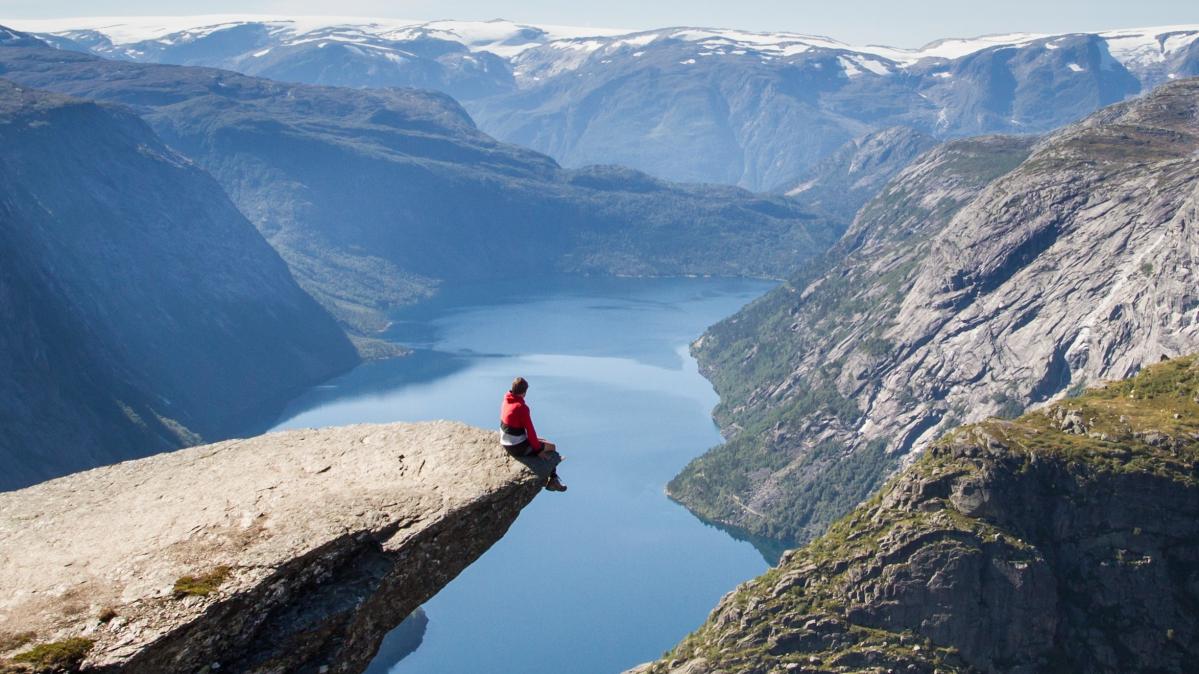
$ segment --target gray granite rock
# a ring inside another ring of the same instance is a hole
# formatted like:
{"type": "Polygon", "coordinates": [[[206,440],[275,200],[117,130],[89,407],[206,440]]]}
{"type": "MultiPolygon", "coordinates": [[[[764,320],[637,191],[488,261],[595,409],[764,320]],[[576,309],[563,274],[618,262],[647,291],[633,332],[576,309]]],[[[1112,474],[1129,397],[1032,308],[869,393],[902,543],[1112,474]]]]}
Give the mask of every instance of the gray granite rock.
{"type": "MultiPolygon", "coordinates": [[[[770,296],[709,331],[695,349],[723,399],[716,413],[732,442],[692,463],[671,485],[671,493],[702,515],[760,534],[797,542],[812,537],[866,496],[901,461],[959,423],[1015,414],[1105,379],[1126,377],[1147,364],[1199,349],[1199,293],[1195,278],[1199,260],[1199,79],[1165,85],[1142,99],[1114,106],[1038,142],[1025,159],[1017,146],[1032,139],[979,139],[950,143],[927,154],[905,169],[861,213],[824,267],[797,276],[770,296]]],[[[1089,433],[1087,419],[1062,417],[1073,433],[1089,433]]]]}
{"type": "Polygon", "coordinates": [[[0,496],[0,630],[11,657],[30,647],[77,638],[92,640],[82,671],[165,672],[362,672],[385,634],[495,543],[541,489],[545,479],[503,453],[496,434],[449,421],[293,431],[199,447],[87,471],[0,496]],[[28,632],[24,646],[12,648],[13,636],[28,632]]]}

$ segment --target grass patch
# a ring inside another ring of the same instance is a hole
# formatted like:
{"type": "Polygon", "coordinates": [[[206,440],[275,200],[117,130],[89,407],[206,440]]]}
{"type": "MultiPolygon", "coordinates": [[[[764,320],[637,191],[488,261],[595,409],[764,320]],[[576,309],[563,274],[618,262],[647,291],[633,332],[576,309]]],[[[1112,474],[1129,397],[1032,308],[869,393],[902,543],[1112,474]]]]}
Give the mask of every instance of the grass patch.
{"type": "Polygon", "coordinates": [[[12,658],[13,662],[20,663],[32,666],[35,672],[75,671],[90,651],[94,644],[94,640],[76,637],[54,642],[38,644],[28,651],[18,654],[12,658]]]}
{"type": "Polygon", "coordinates": [[[188,575],[180,577],[175,583],[173,589],[173,596],[177,599],[193,596],[208,596],[217,590],[229,577],[231,570],[230,566],[222,565],[198,576],[188,575]]]}

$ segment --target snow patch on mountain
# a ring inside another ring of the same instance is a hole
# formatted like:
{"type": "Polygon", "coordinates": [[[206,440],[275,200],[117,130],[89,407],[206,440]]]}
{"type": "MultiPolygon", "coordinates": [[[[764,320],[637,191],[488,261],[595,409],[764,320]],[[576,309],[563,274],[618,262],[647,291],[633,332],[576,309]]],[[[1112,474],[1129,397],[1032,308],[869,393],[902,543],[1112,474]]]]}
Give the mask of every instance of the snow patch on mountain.
{"type": "MultiPolygon", "coordinates": [[[[272,43],[254,49],[303,44],[316,40],[391,48],[391,43],[423,39],[436,39],[460,43],[472,51],[489,52],[516,64],[537,48],[551,48],[561,63],[550,64],[546,55],[535,57],[533,67],[520,66],[525,73],[535,70],[541,79],[580,67],[590,55],[628,48],[640,51],[654,43],[692,43],[707,56],[753,56],[766,61],[791,58],[815,49],[843,52],[845,72],[853,76],[865,70],[881,76],[929,59],[957,59],[989,48],[1026,46],[1039,41],[1047,49],[1059,48],[1055,39],[1066,35],[1019,33],[939,40],[916,49],[871,45],[852,45],[824,36],[787,32],[766,32],[688,27],[671,27],[649,31],[520,23],[499,19],[488,21],[436,21],[330,16],[287,17],[243,14],[226,15],[70,18],[2,21],[18,30],[77,39],[84,31],[104,38],[130,58],[138,58],[143,42],[174,45],[196,41],[224,29],[251,24],[264,26],[272,43]]],[[[1199,38],[1199,24],[1116,30],[1097,33],[1106,42],[1113,57],[1127,66],[1144,67],[1160,64],[1199,38]]]]}
{"type": "Polygon", "coordinates": [[[1124,64],[1146,66],[1164,62],[1170,56],[1184,49],[1199,38],[1199,25],[1186,26],[1160,27],[1134,30],[1111,31],[1099,34],[1104,38],[1113,57],[1124,64]]]}
{"type": "MultiPolygon", "coordinates": [[[[202,37],[222,29],[249,23],[262,23],[273,26],[285,23],[294,26],[308,24],[308,28],[296,28],[299,33],[336,24],[330,17],[286,18],[254,15],[197,15],[192,16],[92,17],[0,20],[4,24],[29,32],[65,36],[82,31],[93,31],[102,35],[116,45],[123,45],[152,40],[173,44],[180,39],[202,37]]],[[[347,18],[343,23],[349,24],[355,21],[347,18]]]]}
{"type": "Polygon", "coordinates": [[[883,47],[872,47],[867,49],[877,49],[874,53],[910,65],[926,58],[956,59],[994,47],[1019,47],[1050,36],[1046,34],[1028,33],[1012,33],[1014,34],[991,35],[965,39],[961,38],[954,38],[938,40],[918,49],[912,50],[883,47]]]}
{"type": "Polygon", "coordinates": [[[96,31],[117,46],[152,41],[168,45],[197,40],[221,30],[249,24],[262,24],[290,45],[312,40],[309,34],[318,33],[338,42],[367,42],[379,39],[399,41],[423,38],[433,38],[462,43],[473,50],[491,52],[502,57],[513,57],[526,49],[552,41],[594,36],[609,37],[630,34],[626,29],[596,28],[550,25],[527,25],[504,20],[480,21],[431,21],[329,16],[287,17],[266,15],[203,15],[199,16],[139,17],[93,17],[3,21],[25,31],[68,37],[79,31],[96,31]]]}

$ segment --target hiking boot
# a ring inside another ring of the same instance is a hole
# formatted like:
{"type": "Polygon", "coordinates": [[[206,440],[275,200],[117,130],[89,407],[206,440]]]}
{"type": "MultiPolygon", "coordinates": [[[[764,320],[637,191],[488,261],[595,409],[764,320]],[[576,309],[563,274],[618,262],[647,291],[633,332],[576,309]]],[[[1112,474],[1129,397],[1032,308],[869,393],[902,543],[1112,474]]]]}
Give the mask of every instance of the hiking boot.
{"type": "Polygon", "coordinates": [[[558,492],[563,492],[567,491],[567,486],[561,482],[558,478],[554,477],[548,482],[545,487],[546,490],[558,492]]]}

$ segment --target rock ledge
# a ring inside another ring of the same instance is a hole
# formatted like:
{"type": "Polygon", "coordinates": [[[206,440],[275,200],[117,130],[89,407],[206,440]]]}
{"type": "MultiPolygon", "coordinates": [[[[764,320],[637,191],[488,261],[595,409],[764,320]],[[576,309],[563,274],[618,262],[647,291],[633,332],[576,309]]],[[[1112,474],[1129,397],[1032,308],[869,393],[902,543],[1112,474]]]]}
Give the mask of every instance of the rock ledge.
{"type": "Polygon", "coordinates": [[[87,471],[0,496],[0,654],[0,667],[39,667],[18,662],[32,647],[82,638],[92,641],[84,659],[69,666],[87,671],[161,672],[248,671],[358,672],[365,668],[385,634],[497,541],[539,491],[543,480],[500,450],[495,434],[449,421],[300,430],[203,446],[87,471]]]}

